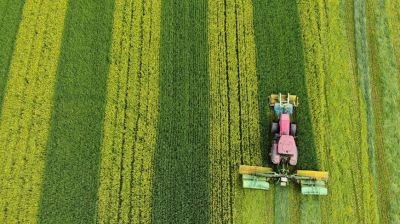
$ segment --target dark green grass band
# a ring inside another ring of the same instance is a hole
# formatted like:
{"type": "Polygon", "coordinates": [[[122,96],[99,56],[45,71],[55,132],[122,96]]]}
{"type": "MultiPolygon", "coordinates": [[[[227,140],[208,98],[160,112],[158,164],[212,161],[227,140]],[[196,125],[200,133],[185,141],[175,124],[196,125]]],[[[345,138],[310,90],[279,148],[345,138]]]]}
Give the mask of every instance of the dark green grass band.
{"type": "MultiPolygon", "coordinates": [[[[254,19],[256,48],[257,72],[259,79],[259,96],[261,127],[262,145],[261,143],[264,162],[270,165],[270,159],[269,155],[271,144],[270,132],[271,124],[271,115],[268,102],[268,96],[273,93],[287,93],[296,94],[299,98],[300,104],[297,111],[297,142],[299,154],[297,169],[318,169],[316,151],[316,147],[313,138],[313,132],[308,102],[304,63],[303,46],[300,21],[297,9],[297,3],[294,1],[286,1],[274,0],[270,1],[256,0],[254,3],[254,19]]],[[[290,218],[297,214],[292,214],[288,215],[290,205],[288,189],[281,189],[278,187],[275,194],[275,223],[291,223],[290,218]]]]}
{"type": "Polygon", "coordinates": [[[270,150],[271,140],[270,136],[271,116],[268,101],[268,96],[273,93],[285,93],[296,94],[299,98],[300,104],[297,111],[297,121],[298,126],[297,131],[298,138],[297,139],[299,154],[298,164],[297,169],[318,169],[316,153],[316,148],[313,138],[313,132],[308,102],[304,64],[303,45],[302,41],[300,21],[297,9],[297,5],[295,1],[281,1],[277,0],[269,1],[256,0],[254,3],[254,18],[257,64],[257,72],[259,79],[259,92],[260,114],[262,135],[262,150],[266,159],[270,161],[268,154],[270,150]]]}
{"type": "Polygon", "coordinates": [[[153,223],[208,223],[208,164],[209,136],[208,103],[208,74],[207,21],[207,0],[173,0],[171,1],[162,1],[160,60],[160,115],[158,127],[158,138],[154,161],[153,200],[153,223]]]}
{"type": "Polygon", "coordinates": [[[69,2],[65,25],[62,49],[57,76],[50,136],[47,151],[45,173],[39,215],[40,223],[93,223],[95,219],[100,158],[100,149],[102,134],[106,92],[106,85],[108,70],[108,58],[111,42],[114,1],[110,0],[103,1],[100,5],[96,0],[78,0],[69,2]]]}
{"type": "Polygon", "coordinates": [[[25,0],[13,0],[15,1],[7,0],[0,0],[0,116],[1,118],[2,107],[5,90],[7,83],[9,68],[11,61],[15,45],[16,36],[18,31],[19,24],[21,20],[22,11],[25,0]]]}

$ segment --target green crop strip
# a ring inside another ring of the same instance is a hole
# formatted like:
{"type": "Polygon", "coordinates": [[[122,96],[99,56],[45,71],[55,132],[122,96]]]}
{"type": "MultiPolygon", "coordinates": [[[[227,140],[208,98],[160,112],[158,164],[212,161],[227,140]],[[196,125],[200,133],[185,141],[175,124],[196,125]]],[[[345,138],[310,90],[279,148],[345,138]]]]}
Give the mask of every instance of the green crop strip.
{"type": "Polygon", "coordinates": [[[260,129],[258,93],[258,83],[256,71],[256,62],[252,2],[248,0],[208,0],[208,30],[210,81],[210,132],[209,179],[210,223],[229,223],[233,222],[246,223],[263,223],[269,220],[273,219],[272,192],[243,190],[238,173],[239,164],[256,165],[262,165],[262,157],[264,149],[260,147],[260,129]]]}
{"type": "MultiPolygon", "coordinates": [[[[273,93],[287,93],[296,94],[300,100],[300,105],[297,112],[298,132],[298,144],[299,154],[298,169],[318,169],[316,144],[319,142],[314,142],[314,135],[318,136],[319,132],[313,132],[310,112],[308,86],[306,86],[306,80],[301,32],[300,19],[296,2],[269,1],[261,1],[259,0],[254,2],[255,20],[255,27],[257,50],[257,71],[259,79],[259,99],[260,107],[262,146],[264,159],[269,159],[268,154],[271,146],[270,135],[271,115],[268,103],[268,96],[273,93]]],[[[275,195],[275,221],[279,223],[288,211],[299,212],[299,205],[302,220],[311,220],[320,215],[314,212],[310,212],[314,207],[315,203],[319,204],[318,198],[306,199],[304,197],[284,196],[291,200],[288,204],[288,208],[283,210],[279,207],[282,202],[278,195],[275,195]]],[[[298,214],[290,214],[286,222],[299,222],[298,214]]],[[[293,194],[293,191],[281,191],[276,194],[293,194]]],[[[298,195],[300,189],[296,188],[298,195]]]]}
{"type": "MultiPolygon", "coordinates": [[[[10,0],[0,0],[0,56],[0,109],[3,103],[4,91],[7,84],[7,80],[9,72],[9,68],[15,45],[15,38],[18,30],[18,26],[21,19],[22,11],[25,0],[18,0],[14,1],[10,0]]],[[[1,115],[1,109],[0,111],[0,117],[1,115]]]]}
{"type": "Polygon", "coordinates": [[[207,199],[208,193],[208,151],[209,147],[208,92],[209,81],[208,77],[207,36],[207,0],[173,0],[171,1],[162,1],[161,25],[160,62],[160,115],[158,125],[157,147],[155,153],[154,163],[153,190],[153,223],[207,223],[208,217],[208,203],[207,199]]]}
{"type": "Polygon", "coordinates": [[[332,220],[339,223],[369,222],[375,223],[377,219],[377,207],[374,191],[372,174],[370,173],[368,153],[368,148],[365,106],[360,93],[358,78],[354,73],[354,67],[352,55],[349,51],[349,44],[347,33],[342,31],[346,28],[346,21],[340,19],[341,10],[338,2],[320,2],[306,1],[301,3],[299,9],[301,16],[305,53],[307,83],[312,110],[312,119],[314,132],[319,134],[317,145],[318,157],[322,168],[330,172],[330,180],[328,186],[330,193],[328,197],[322,199],[322,220],[325,224],[332,220]]]}
{"type": "Polygon", "coordinates": [[[396,18],[391,16],[392,14],[387,12],[389,6],[394,6],[384,1],[368,1],[368,14],[370,22],[369,29],[377,31],[370,34],[370,40],[374,45],[374,49],[375,57],[373,61],[373,83],[375,87],[373,90],[373,95],[378,103],[379,109],[376,110],[379,116],[377,120],[377,130],[381,138],[379,143],[384,155],[379,157],[384,166],[384,171],[382,177],[389,181],[383,182],[388,184],[385,188],[382,197],[389,197],[383,200],[384,203],[381,216],[383,220],[389,223],[400,223],[400,216],[397,210],[400,208],[399,191],[400,173],[398,164],[396,160],[400,155],[398,148],[400,137],[400,131],[398,127],[400,123],[400,119],[398,115],[400,111],[399,103],[400,97],[398,90],[400,82],[398,75],[399,73],[396,56],[396,31],[389,32],[393,29],[393,23],[396,18]]]}
{"type": "Polygon", "coordinates": [[[54,103],[49,142],[47,146],[46,164],[40,208],[39,221],[45,223],[94,223],[96,206],[100,158],[100,146],[104,113],[109,50],[111,43],[111,35],[113,4],[111,0],[99,2],[94,0],[74,0],[69,3],[65,25],[65,30],[60,58],[60,64],[57,75],[54,103]]]}
{"type": "MultiPolygon", "coordinates": [[[[161,6],[159,1],[149,0],[128,0],[116,2],[114,18],[111,61],[107,89],[107,104],[105,114],[104,132],[102,148],[99,195],[97,218],[97,223],[150,223],[152,210],[153,162],[153,157],[156,146],[156,139],[159,105],[158,101],[159,95],[159,63],[160,29],[160,12],[161,6]]],[[[158,180],[163,181],[164,177],[158,180]]]]}
{"type": "Polygon", "coordinates": [[[48,135],[48,130],[51,118],[51,112],[53,101],[53,89],[60,50],[64,23],[64,18],[67,6],[67,1],[29,0],[24,5],[22,18],[17,36],[15,49],[8,74],[9,79],[7,85],[2,108],[2,115],[0,121],[0,159],[2,166],[0,174],[0,223],[35,223],[38,211],[44,166],[44,156],[48,135]]]}

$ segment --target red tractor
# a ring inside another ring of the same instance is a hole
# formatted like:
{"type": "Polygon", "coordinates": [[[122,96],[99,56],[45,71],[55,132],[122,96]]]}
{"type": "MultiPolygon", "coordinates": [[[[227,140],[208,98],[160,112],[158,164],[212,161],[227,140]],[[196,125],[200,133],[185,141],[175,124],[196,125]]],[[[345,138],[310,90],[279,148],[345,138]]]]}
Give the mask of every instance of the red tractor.
{"type": "Polygon", "coordinates": [[[328,172],[321,171],[299,170],[293,173],[290,172],[290,167],[297,166],[298,150],[296,142],[296,134],[297,126],[295,122],[296,109],[298,106],[298,97],[294,95],[273,94],[269,98],[270,107],[273,111],[274,116],[271,129],[272,139],[272,143],[270,155],[272,164],[276,165],[276,171],[268,167],[264,167],[241,165],[239,169],[239,173],[242,174],[243,187],[246,188],[269,190],[269,182],[272,180],[279,180],[281,186],[287,186],[290,180],[300,184],[302,193],[308,195],[327,195],[326,181],[328,180],[328,172]]]}

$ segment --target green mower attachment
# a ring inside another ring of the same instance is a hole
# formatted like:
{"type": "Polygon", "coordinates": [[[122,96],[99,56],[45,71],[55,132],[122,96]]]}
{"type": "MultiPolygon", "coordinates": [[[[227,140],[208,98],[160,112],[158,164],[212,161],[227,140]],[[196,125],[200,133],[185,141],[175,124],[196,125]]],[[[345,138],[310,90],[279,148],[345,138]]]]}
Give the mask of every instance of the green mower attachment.
{"type": "Polygon", "coordinates": [[[269,190],[269,182],[268,182],[266,177],[253,175],[245,174],[242,175],[243,187],[245,188],[258,189],[265,190],[269,190]]]}
{"type": "Polygon", "coordinates": [[[239,172],[242,176],[243,188],[257,189],[266,190],[270,190],[270,181],[280,182],[280,186],[287,186],[289,183],[289,181],[297,183],[301,186],[301,193],[304,195],[319,195],[323,196],[329,194],[326,186],[326,182],[328,179],[328,172],[321,171],[303,170],[299,170],[292,174],[286,174],[278,173],[274,172],[271,168],[265,167],[250,166],[244,165],[239,166],[239,172]]]}
{"type": "Polygon", "coordinates": [[[325,185],[325,182],[321,180],[302,180],[300,181],[301,187],[301,193],[305,195],[327,195],[328,193],[328,191],[325,185]]]}

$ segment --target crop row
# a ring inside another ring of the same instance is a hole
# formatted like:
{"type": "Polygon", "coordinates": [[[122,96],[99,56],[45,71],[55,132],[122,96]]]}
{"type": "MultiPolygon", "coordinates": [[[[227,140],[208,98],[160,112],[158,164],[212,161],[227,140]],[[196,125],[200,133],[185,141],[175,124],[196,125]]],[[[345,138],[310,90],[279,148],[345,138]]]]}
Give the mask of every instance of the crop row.
{"type": "Polygon", "coordinates": [[[67,7],[67,1],[51,1],[47,0],[41,1],[27,0],[24,6],[22,19],[17,36],[16,45],[10,68],[9,77],[3,104],[0,128],[0,158],[2,162],[2,171],[0,175],[0,219],[2,223],[31,223],[35,222],[37,214],[41,190],[42,174],[44,166],[44,156],[48,135],[48,131],[51,114],[53,94],[53,88],[60,50],[65,12],[67,7]]]}
{"type": "Polygon", "coordinates": [[[241,181],[238,174],[238,168],[239,164],[256,165],[261,165],[264,148],[260,150],[260,128],[258,94],[258,82],[257,78],[253,21],[253,9],[251,1],[220,0],[208,2],[208,27],[210,90],[210,141],[209,168],[210,208],[210,223],[241,222],[247,222],[251,219],[261,221],[271,218],[271,206],[272,198],[270,192],[254,191],[246,191],[241,188],[241,181]]]}
{"type": "Polygon", "coordinates": [[[377,206],[375,200],[372,176],[369,167],[368,147],[365,106],[358,83],[358,78],[354,71],[354,60],[351,59],[352,55],[349,51],[347,35],[343,30],[347,30],[345,20],[340,16],[341,10],[339,4],[329,3],[316,3],[310,1],[300,4],[300,10],[303,29],[303,38],[305,50],[305,56],[308,92],[311,105],[313,129],[316,136],[318,158],[322,169],[329,171],[330,175],[329,187],[330,193],[328,197],[322,200],[323,221],[334,220],[341,222],[352,222],[361,221],[375,222],[377,206]]]}
{"type": "Polygon", "coordinates": [[[209,124],[208,114],[209,100],[208,91],[209,81],[208,77],[207,18],[207,1],[177,0],[162,1],[162,6],[160,56],[160,111],[158,127],[157,144],[154,161],[153,210],[153,223],[208,223],[208,187],[207,178],[208,174],[209,124]]]}
{"type": "Polygon", "coordinates": [[[152,198],[153,155],[156,142],[156,127],[158,116],[159,43],[160,5],[159,1],[147,0],[137,0],[127,1],[117,1],[115,7],[112,45],[111,62],[108,80],[106,113],[104,123],[104,135],[101,150],[101,162],[98,210],[97,219],[98,223],[149,223],[151,218],[152,198]]]}

